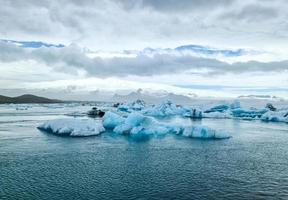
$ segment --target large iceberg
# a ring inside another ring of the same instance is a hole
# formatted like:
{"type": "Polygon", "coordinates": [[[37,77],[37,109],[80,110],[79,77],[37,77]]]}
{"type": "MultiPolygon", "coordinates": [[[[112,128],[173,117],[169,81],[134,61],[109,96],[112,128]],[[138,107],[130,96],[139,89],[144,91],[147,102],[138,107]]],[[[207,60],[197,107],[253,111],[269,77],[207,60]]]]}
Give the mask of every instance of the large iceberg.
{"type": "Polygon", "coordinates": [[[103,123],[104,127],[112,129],[115,133],[124,135],[128,135],[135,138],[152,137],[159,137],[164,136],[167,134],[171,134],[182,135],[187,137],[191,137],[207,139],[220,139],[229,138],[229,135],[215,130],[205,126],[188,126],[190,127],[185,126],[177,125],[169,123],[160,123],[155,119],[151,117],[143,115],[137,112],[129,114],[127,118],[125,118],[115,113],[106,113],[103,119],[103,123]]]}
{"type": "Polygon", "coordinates": [[[91,120],[93,119],[84,120],[72,118],[73,119],[59,119],[48,121],[38,126],[38,129],[51,133],[64,136],[86,136],[99,135],[100,133],[105,131],[101,121],[91,120]]]}

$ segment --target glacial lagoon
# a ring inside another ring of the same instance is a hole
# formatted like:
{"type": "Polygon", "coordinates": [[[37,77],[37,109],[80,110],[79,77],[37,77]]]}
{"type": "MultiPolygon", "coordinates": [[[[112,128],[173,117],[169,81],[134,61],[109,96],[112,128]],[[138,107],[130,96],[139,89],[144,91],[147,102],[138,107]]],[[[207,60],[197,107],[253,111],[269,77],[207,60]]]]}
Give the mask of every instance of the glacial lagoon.
{"type": "MultiPolygon", "coordinates": [[[[168,134],[163,137],[153,137],[146,140],[134,140],[124,135],[116,134],[109,130],[96,136],[86,137],[63,137],[41,131],[36,128],[45,121],[62,118],[68,119],[76,117],[68,114],[87,110],[92,107],[79,104],[60,104],[51,106],[31,105],[26,109],[16,109],[15,105],[2,105],[0,115],[0,199],[63,199],[67,198],[72,199],[190,199],[288,199],[288,123],[274,122],[265,122],[258,120],[223,119],[205,118],[197,120],[175,116],[161,120],[167,123],[207,126],[216,129],[223,129],[231,135],[230,139],[217,140],[209,139],[207,140],[183,137],[178,135],[168,134]]],[[[85,119],[88,117],[79,115],[77,119],[85,119]]],[[[99,117],[91,120],[100,121],[99,117]]]]}

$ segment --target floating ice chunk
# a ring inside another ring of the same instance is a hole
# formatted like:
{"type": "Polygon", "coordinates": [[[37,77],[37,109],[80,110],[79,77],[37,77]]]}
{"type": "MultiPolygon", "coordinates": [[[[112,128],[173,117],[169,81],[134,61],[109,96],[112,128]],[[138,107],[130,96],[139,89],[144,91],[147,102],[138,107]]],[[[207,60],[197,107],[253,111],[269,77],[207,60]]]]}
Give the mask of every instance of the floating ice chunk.
{"type": "Polygon", "coordinates": [[[234,100],[230,105],[230,109],[236,109],[241,108],[240,101],[236,100],[234,100]]]}
{"type": "Polygon", "coordinates": [[[234,117],[238,118],[251,119],[257,119],[257,118],[259,119],[263,114],[267,112],[267,109],[260,109],[262,110],[252,109],[248,110],[239,108],[237,109],[235,109],[231,111],[231,112],[233,116],[234,117]]]}
{"type": "Polygon", "coordinates": [[[165,117],[167,116],[180,115],[187,111],[181,107],[178,107],[170,101],[168,100],[166,101],[165,101],[161,104],[157,106],[155,106],[151,108],[149,108],[143,111],[143,114],[151,116],[165,117]]]}
{"type": "Polygon", "coordinates": [[[278,122],[287,122],[288,124],[288,110],[281,110],[277,111],[269,111],[267,112],[261,116],[261,120],[265,121],[278,122]]]}
{"type": "Polygon", "coordinates": [[[224,112],[228,110],[229,109],[229,105],[225,104],[220,104],[222,105],[218,105],[213,107],[209,109],[204,111],[204,113],[219,112],[224,112]]]}
{"type": "Polygon", "coordinates": [[[208,127],[204,126],[194,126],[190,127],[186,127],[183,132],[183,136],[194,138],[209,139],[226,139],[231,137],[226,133],[219,131],[217,131],[208,127]]]}
{"type": "Polygon", "coordinates": [[[118,107],[118,111],[128,112],[139,111],[145,108],[146,104],[143,100],[139,100],[139,99],[131,103],[120,104],[118,107]]]}
{"type": "Polygon", "coordinates": [[[221,119],[232,118],[231,114],[229,113],[231,112],[211,112],[207,113],[203,113],[202,117],[207,118],[212,118],[221,119]]]}
{"type": "Polygon", "coordinates": [[[65,114],[67,116],[80,117],[86,116],[86,113],[84,112],[80,112],[76,111],[74,112],[73,112],[65,114]]]}
{"type": "Polygon", "coordinates": [[[187,117],[195,119],[201,119],[202,117],[202,111],[192,108],[194,109],[185,110],[187,111],[182,114],[183,117],[187,117]]]}
{"type": "Polygon", "coordinates": [[[229,138],[229,135],[225,133],[219,132],[208,127],[200,126],[184,127],[180,125],[171,124],[165,123],[161,123],[157,121],[153,118],[148,116],[145,116],[139,113],[130,113],[126,119],[121,120],[122,122],[115,127],[112,131],[118,134],[129,135],[130,137],[140,139],[152,137],[161,137],[167,134],[174,134],[179,135],[183,134],[183,136],[190,137],[194,137],[208,139],[206,138],[216,139],[220,139],[229,138]]]}
{"type": "Polygon", "coordinates": [[[103,125],[105,128],[114,129],[116,126],[121,124],[125,122],[124,118],[117,114],[110,111],[108,111],[108,113],[107,111],[103,117],[103,125]]]}
{"type": "Polygon", "coordinates": [[[127,118],[125,120],[123,117],[124,121],[116,126],[113,130],[115,133],[122,134],[127,134],[132,133],[137,134],[136,128],[134,131],[133,129],[137,127],[144,127],[142,128],[149,126],[154,123],[153,119],[149,117],[143,115],[139,113],[134,112],[134,113],[129,114],[127,118]]]}
{"type": "Polygon", "coordinates": [[[133,127],[131,125],[125,124],[120,124],[116,126],[113,130],[113,132],[118,133],[116,134],[121,134],[126,135],[130,134],[131,131],[133,127]]]}
{"type": "Polygon", "coordinates": [[[161,135],[165,135],[169,133],[170,131],[170,129],[164,125],[158,124],[159,125],[155,124],[154,125],[144,126],[140,126],[134,127],[131,131],[131,135],[141,134],[158,136],[161,135]]]}
{"type": "Polygon", "coordinates": [[[129,114],[127,118],[125,120],[125,124],[131,125],[132,127],[137,126],[138,126],[146,119],[148,118],[142,115],[143,114],[137,113],[136,112],[134,113],[129,114]]]}
{"type": "Polygon", "coordinates": [[[74,119],[59,119],[48,121],[38,126],[39,129],[59,135],[74,136],[86,136],[99,135],[100,133],[105,131],[105,130],[101,122],[89,119],[90,120],[84,120],[78,119],[72,118],[74,119]]]}

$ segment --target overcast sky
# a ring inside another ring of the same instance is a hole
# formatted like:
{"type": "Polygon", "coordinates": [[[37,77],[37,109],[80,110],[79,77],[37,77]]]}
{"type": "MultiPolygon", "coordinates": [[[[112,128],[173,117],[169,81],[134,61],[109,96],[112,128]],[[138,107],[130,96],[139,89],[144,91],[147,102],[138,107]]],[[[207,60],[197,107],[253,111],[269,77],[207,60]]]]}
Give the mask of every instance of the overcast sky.
{"type": "Polygon", "coordinates": [[[21,90],[32,91],[36,89],[42,90],[65,89],[75,93],[80,92],[106,91],[113,92],[142,88],[146,90],[164,90],[180,94],[196,93],[201,96],[223,96],[227,97],[252,94],[273,95],[288,98],[288,5],[286,0],[180,0],[40,0],[1,0],[0,12],[0,92],[5,90],[5,94],[15,94],[9,91],[21,90]],[[41,42],[36,45],[35,41],[41,42]]]}

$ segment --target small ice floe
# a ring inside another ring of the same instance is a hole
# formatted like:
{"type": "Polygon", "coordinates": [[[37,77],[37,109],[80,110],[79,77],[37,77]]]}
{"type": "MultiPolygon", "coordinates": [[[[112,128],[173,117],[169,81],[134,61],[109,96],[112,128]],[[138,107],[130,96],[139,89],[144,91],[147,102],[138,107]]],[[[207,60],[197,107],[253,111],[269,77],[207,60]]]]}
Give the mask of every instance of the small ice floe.
{"type": "Polygon", "coordinates": [[[261,118],[262,121],[279,122],[284,122],[288,123],[288,109],[282,109],[284,110],[270,111],[269,111],[262,115],[261,118]]]}
{"type": "Polygon", "coordinates": [[[14,109],[21,111],[27,110],[33,107],[30,105],[24,105],[26,104],[21,105],[17,104],[19,105],[14,105],[17,107],[14,109]]]}
{"type": "Polygon", "coordinates": [[[98,121],[90,119],[85,120],[81,119],[77,119],[73,118],[74,119],[59,119],[48,121],[44,123],[37,127],[38,129],[51,133],[58,135],[67,136],[88,136],[99,135],[100,133],[105,131],[105,129],[103,126],[101,121],[98,121]]]}
{"type": "Polygon", "coordinates": [[[80,112],[77,111],[73,112],[65,114],[67,116],[78,117],[82,117],[87,115],[88,114],[84,112],[80,112]]]}
{"type": "Polygon", "coordinates": [[[231,137],[230,135],[222,131],[217,131],[206,126],[202,126],[198,125],[199,126],[186,127],[183,132],[183,136],[194,138],[209,139],[226,139],[231,137]]]}
{"type": "Polygon", "coordinates": [[[231,113],[234,118],[249,119],[257,119],[261,118],[261,116],[269,110],[265,109],[247,109],[237,108],[239,109],[235,109],[231,110],[231,113]]]}
{"type": "Polygon", "coordinates": [[[131,103],[126,103],[120,104],[115,104],[115,106],[117,105],[117,107],[118,111],[127,112],[140,111],[146,107],[146,103],[142,100],[139,100],[139,99],[131,103]]]}
{"type": "Polygon", "coordinates": [[[182,116],[184,117],[188,117],[192,119],[201,119],[202,117],[202,111],[194,108],[186,110],[186,112],[183,112],[182,116]]]}
{"type": "Polygon", "coordinates": [[[229,108],[229,105],[227,104],[219,104],[221,105],[217,105],[209,109],[204,111],[204,113],[221,112],[220,113],[226,112],[229,108]]]}

